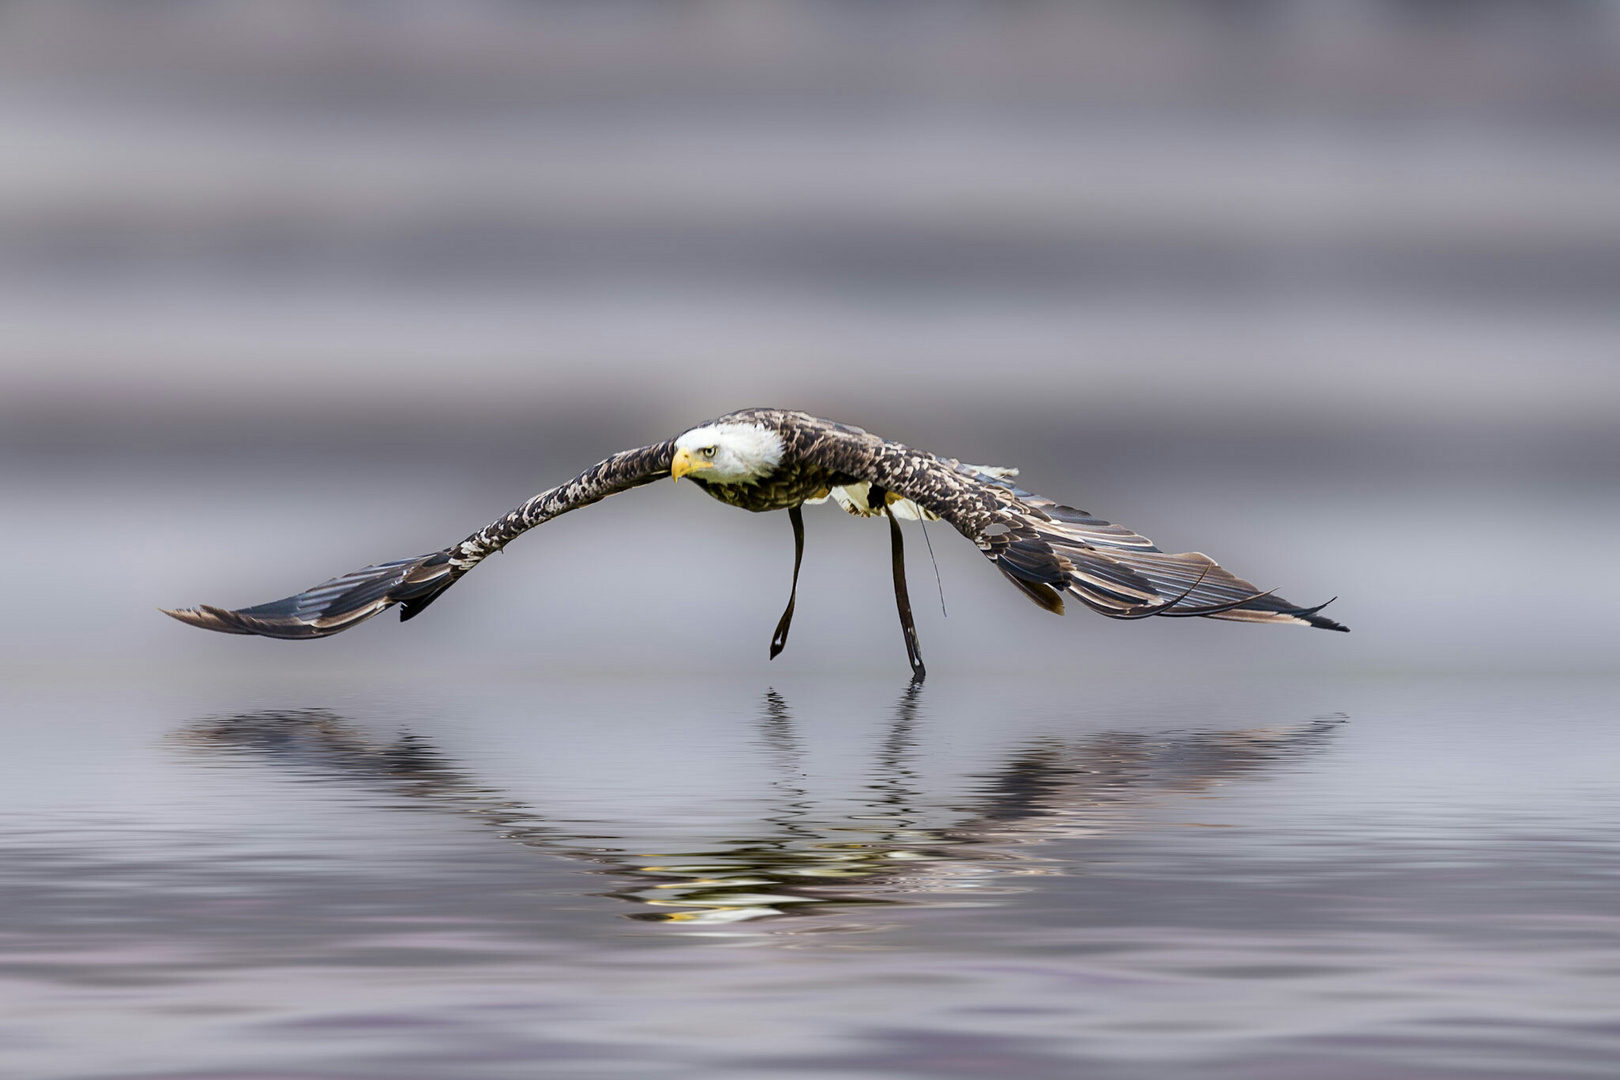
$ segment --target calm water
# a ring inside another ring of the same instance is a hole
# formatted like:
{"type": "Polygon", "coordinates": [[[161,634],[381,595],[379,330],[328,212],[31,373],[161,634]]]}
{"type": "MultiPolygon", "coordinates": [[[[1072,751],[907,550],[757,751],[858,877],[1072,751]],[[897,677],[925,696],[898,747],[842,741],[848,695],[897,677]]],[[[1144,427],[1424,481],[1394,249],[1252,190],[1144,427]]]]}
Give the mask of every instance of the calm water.
{"type": "Polygon", "coordinates": [[[567,677],[498,670],[451,675],[371,668],[270,678],[224,669],[179,680],[131,665],[119,680],[46,663],[14,671],[4,690],[0,1072],[17,1077],[827,1077],[1610,1077],[1620,1062],[1620,739],[1614,679],[1071,675],[976,677],[940,672],[918,691],[898,677],[567,677]]]}
{"type": "Polygon", "coordinates": [[[268,455],[212,462],[186,457],[0,470],[0,534],[30,539],[7,588],[0,643],[0,1077],[423,1080],[552,1077],[762,1078],[1089,1077],[1111,1080],[1613,1076],[1620,1071],[1620,675],[1611,673],[1616,576],[1587,575],[1576,598],[1549,594],[1546,564],[1504,561],[1480,529],[1504,518],[1562,551],[1606,551],[1620,522],[1608,487],[1390,477],[1173,454],[1170,467],[1134,475],[1110,457],[1085,481],[1013,444],[1032,481],[1312,602],[1336,593],[1349,636],[1170,620],[1054,619],[1015,596],[968,543],[933,533],[950,619],[934,603],[924,544],[907,545],[929,683],[907,688],[882,531],[833,511],[811,516],[793,642],[777,662],[763,656],[791,573],[791,537],[780,515],[740,515],[677,485],[659,485],[546,526],[409,625],[385,618],[313,646],[197,633],[155,613],[158,604],[260,602],[348,568],[452,540],[579,463],[522,459],[471,484],[460,465],[268,455]]]}

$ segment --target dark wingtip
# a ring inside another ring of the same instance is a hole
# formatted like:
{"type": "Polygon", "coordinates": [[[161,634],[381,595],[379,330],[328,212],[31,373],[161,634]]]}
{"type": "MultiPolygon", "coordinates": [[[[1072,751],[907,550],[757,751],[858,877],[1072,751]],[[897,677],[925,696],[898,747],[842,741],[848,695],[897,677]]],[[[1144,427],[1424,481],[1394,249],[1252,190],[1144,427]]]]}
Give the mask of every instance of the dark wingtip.
{"type": "Polygon", "coordinates": [[[234,625],[220,617],[221,610],[204,605],[199,608],[167,609],[158,608],[162,613],[183,623],[192,626],[224,633],[247,635],[252,632],[234,625]]]}
{"type": "Polygon", "coordinates": [[[229,634],[295,639],[322,636],[321,632],[311,625],[291,620],[278,622],[256,617],[245,611],[236,611],[208,605],[200,605],[194,609],[158,609],[179,621],[202,629],[229,634]]]}
{"type": "Polygon", "coordinates": [[[1321,610],[1339,598],[1335,596],[1329,600],[1313,607],[1296,609],[1288,613],[1309,623],[1311,627],[1348,633],[1350,628],[1330,618],[1318,615],[1321,610]]]}
{"type": "Polygon", "coordinates": [[[238,610],[202,605],[185,609],[161,609],[172,618],[193,626],[218,632],[291,640],[304,640],[331,636],[366,620],[397,603],[406,604],[401,616],[409,620],[462,574],[450,565],[449,550],[417,557],[372,565],[327,581],[295,595],[238,610]]]}

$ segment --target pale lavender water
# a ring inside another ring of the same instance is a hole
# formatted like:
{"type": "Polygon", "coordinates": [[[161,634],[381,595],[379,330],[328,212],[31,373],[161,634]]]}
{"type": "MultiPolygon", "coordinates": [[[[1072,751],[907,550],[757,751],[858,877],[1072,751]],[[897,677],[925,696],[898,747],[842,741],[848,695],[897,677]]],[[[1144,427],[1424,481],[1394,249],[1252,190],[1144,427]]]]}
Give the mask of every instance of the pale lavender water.
{"type": "Polygon", "coordinates": [[[0,1053],[9,1075],[36,1077],[1003,1076],[1607,1076],[1620,1058],[1620,857],[1613,680],[1347,677],[1215,681],[1195,690],[1122,677],[1029,680],[942,674],[914,693],[898,678],[654,678],[618,682],[491,673],[377,690],[411,673],[313,674],[296,688],[230,675],[187,686],[135,673],[120,687],[75,687],[38,668],[8,687],[0,1053]]]}
{"type": "MultiPolygon", "coordinates": [[[[453,467],[267,458],[210,463],[171,458],[6,477],[0,524],[33,542],[9,591],[0,728],[0,1073],[38,1080],[105,1078],[885,1077],[1544,1077],[1613,1075],[1620,1058],[1620,728],[1604,644],[1613,580],[1589,576],[1578,604],[1548,600],[1545,574],[1473,539],[1491,521],[1554,522],[1568,551],[1593,550],[1614,530],[1614,503],[1553,486],[1358,489],[1358,474],[1229,468],[1201,490],[1111,464],[1099,509],[1207,551],[1308,601],[1330,580],[1351,635],[1213,624],[1054,619],[1024,602],[948,530],[933,533],[951,617],[932,604],[925,550],[912,533],[913,590],[930,681],[908,690],[882,531],[834,512],[806,516],[809,541],[792,644],[774,663],[763,656],[792,565],[785,521],[734,512],[670,484],[547,525],[407,626],[387,618],[313,645],[202,634],[158,616],[156,604],[260,601],[357,564],[441,544],[535,485],[495,469],[469,489],[453,467]],[[1392,520],[1427,548],[1389,542],[1392,520]]],[[[566,463],[540,460],[523,472],[560,475],[566,463]]]]}

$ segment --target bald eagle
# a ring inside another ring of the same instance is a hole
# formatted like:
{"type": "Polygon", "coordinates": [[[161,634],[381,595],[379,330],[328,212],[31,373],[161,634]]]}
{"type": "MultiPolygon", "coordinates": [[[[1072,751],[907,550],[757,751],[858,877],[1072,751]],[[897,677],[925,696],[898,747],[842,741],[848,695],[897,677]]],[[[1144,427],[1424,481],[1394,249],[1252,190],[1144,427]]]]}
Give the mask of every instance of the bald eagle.
{"type": "Polygon", "coordinates": [[[717,500],[753,512],[786,510],[794,531],[795,555],[791,595],[770,642],[771,659],[783,651],[792,619],[803,549],[802,506],[832,500],[854,515],[888,517],[894,586],[907,654],[915,679],[925,675],[906,588],[899,519],[943,520],[972,541],[1022,594],[1047,611],[1062,615],[1066,596],[1109,618],[1188,617],[1302,625],[1344,632],[1348,628],[1318,613],[1323,606],[1298,607],[1237,577],[1200,552],[1166,554],[1143,535],[1023,490],[1011,482],[1017,470],[976,466],[918,451],[854,428],[793,411],[751,408],[724,416],[663,442],[614,454],[559,486],[541,493],[451,548],[366,567],[286,598],[236,611],[205,606],[164,612],[186,624],[226,633],[293,639],[319,638],[338,633],[398,604],[402,621],[412,619],[472,568],[531,528],[608,496],[667,477],[688,478],[717,500]]]}

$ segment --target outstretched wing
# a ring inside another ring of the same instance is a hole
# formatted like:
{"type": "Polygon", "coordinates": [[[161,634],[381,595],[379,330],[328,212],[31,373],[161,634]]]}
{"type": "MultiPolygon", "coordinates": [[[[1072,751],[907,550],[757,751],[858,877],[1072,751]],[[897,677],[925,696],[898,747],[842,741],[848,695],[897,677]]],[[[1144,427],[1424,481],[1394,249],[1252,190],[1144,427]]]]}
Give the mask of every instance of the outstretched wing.
{"type": "MultiPolygon", "coordinates": [[[[166,610],[166,614],[188,624],[220,632],[290,639],[317,638],[332,635],[363,621],[397,603],[419,601],[417,611],[446,588],[459,576],[451,562],[450,550],[370,566],[330,580],[284,599],[233,611],[203,604],[193,609],[166,610]]],[[[415,612],[407,608],[402,617],[407,619],[415,612]]]]}
{"type": "Polygon", "coordinates": [[[1318,613],[1321,607],[1299,607],[1236,576],[1200,552],[1167,553],[1131,530],[1018,488],[1003,470],[992,471],[919,452],[855,429],[800,414],[776,414],[797,453],[883,491],[887,500],[907,499],[928,516],[942,517],[975,543],[1011,582],[1042,608],[1062,614],[1066,595],[1109,618],[1206,617],[1249,622],[1293,623],[1341,631],[1348,628],[1318,613]]]}
{"type": "Polygon", "coordinates": [[[984,478],[1000,505],[995,522],[975,539],[1000,570],[1038,603],[1060,612],[1065,592],[1093,610],[1111,618],[1204,617],[1247,622],[1293,623],[1340,631],[1349,629],[1318,612],[1325,604],[1302,608],[1231,573],[1202,552],[1165,553],[1139,533],[1025,491],[1000,478],[984,478]]]}
{"type": "Polygon", "coordinates": [[[338,633],[400,603],[402,621],[411,619],[478,563],[526,531],[566,512],[669,475],[673,454],[673,441],[619,453],[582,472],[569,482],[539,494],[500,519],[449,548],[423,556],[378,564],[337,577],[287,598],[235,611],[205,605],[164,612],[187,624],[221,632],[289,639],[319,638],[338,633]]]}

